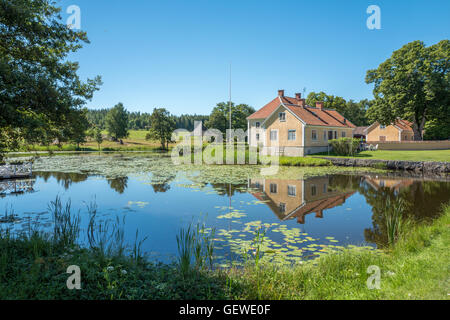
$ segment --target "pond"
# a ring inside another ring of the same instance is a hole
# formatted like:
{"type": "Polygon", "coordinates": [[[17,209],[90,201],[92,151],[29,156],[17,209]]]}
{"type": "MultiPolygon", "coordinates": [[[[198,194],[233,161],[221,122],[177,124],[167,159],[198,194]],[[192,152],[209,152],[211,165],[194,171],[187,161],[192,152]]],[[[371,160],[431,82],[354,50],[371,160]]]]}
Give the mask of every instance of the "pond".
{"type": "Polygon", "coordinates": [[[33,179],[0,181],[0,213],[4,210],[17,215],[15,221],[4,220],[1,224],[17,231],[25,231],[33,225],[45,230],[51,230],[52,222],[51,215],[47,212],[49,203],[59,195],[64,202],[71,201],[73,212],[79,212],[82,219],[82,227],[86,230],[89,217],[86,206],[95,202],[102,222],[125,218],[124,228],[126,243],[134,243],[138,229],[140,238],[147,237],[142,248],[152,258],[166,262],[174,260],[177,254],[176,236],[181,229],[198,222],[215,229],[215,252],[219,261],[224,262],[241,258],[243,252],[251,249],[257,232],[265,233],[264,251],[270,253],[270,259],[283,263],[314,257],[330,250],[353,246],[375,248],[384,246],[387,241],[383,212],[387,198],[405,200],[405,215],[418,221],[435,218],[439,215],[441,206],[450,201],[450,182],[444,180],[431,180],[400,176],[384,172],[357,172],[353,169],[337,168],[283,168],[275,176],[260,176],[258,166],[174,166],[167,155],[97,155],[42,157],[35,164],[33,179]]]}

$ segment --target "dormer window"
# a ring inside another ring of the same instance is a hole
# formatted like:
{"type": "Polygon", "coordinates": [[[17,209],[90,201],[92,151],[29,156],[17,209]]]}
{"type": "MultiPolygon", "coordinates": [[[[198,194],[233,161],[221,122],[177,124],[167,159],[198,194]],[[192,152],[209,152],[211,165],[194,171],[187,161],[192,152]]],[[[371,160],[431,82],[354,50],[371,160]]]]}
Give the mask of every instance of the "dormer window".
{"type": "Polygon", "coordinates": [[[286,116],[285,112],[280,112],[279,114],[279,118],[280,122],[285,122],[286,120],[286,116]]]}

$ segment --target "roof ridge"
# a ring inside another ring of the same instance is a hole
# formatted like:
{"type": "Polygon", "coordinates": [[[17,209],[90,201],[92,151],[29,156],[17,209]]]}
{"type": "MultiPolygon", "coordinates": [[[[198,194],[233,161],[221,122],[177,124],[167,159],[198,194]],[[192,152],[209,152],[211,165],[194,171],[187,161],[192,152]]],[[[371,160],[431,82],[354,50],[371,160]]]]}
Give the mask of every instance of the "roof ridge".
{"type": "Polygon", "coordinates": [[[309,110],[308,109],[308,108],[303,107],[306,111],[310,113],[314,116],[316,117],[321,121],[328,125],[330,124],[324,120],[316,114],[313,112],[309,110]]]}
{"type": "MultiPolygon", "coordinates": [[[[325,111],[327,110],[323,109],[321,110],[326,113],[326,114],[330,116],[337,121],[342,124],[346,126],[348,125],[346,123],[341,121],[329,113],[325,111]]],[[[347,122],[347,119],[343,116],[344,120],[345,118],[347,122]]]]}

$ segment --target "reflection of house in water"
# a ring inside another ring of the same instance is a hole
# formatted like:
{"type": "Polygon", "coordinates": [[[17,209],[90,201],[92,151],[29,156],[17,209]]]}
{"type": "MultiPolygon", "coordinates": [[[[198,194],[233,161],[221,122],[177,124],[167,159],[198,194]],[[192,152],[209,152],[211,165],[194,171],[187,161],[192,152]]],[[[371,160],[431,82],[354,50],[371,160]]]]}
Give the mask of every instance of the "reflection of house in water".
{"type": "Polygon", "coordinates": [[[367,175],[364,179],[364,183],[368,186],[372,188],[376,191],[380,190],[382,188],[387,188],[392,190],[397,193],[400,189],[413,185],[414,181],[413,179],[409,179],[390,177],[368,176],[367,175]]]}
{"type": "Polygon", "coordinates": [[[0,197],[4,197],[8,195],[16,195],[25,193],[34,192],[33,185],[34,187],[35,180],[33,179],[21,179],[19,180],[1,180],[0,183],[0,197]]]}
{"type": "Polygon", "coordinates": [[[249,186],[256,190],[252,194],[259,200],[264,201],[268,200],[267,204],[280,220],[287,220],[296,218],[299,224],[304,224],[306,214],[315,213],[315,218],[323,218],[323,211],[343,204],[355,192],[345,192],[332,190],[329,185],[329,177],[318,177],[304,180],[259,179],[249,179],[249,186]]]}

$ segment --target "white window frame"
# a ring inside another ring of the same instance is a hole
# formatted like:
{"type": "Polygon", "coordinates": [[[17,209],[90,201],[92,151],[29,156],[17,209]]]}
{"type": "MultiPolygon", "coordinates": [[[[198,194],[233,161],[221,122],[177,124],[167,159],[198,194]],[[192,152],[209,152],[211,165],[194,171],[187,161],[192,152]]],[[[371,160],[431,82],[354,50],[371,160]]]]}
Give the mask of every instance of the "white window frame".
{"type": "Polygon", "coordinates": [[[279,112],[279,121],[282,122],[286,122],[286,112],[279,112]]]}
{"type": "Polygon", "coordinates": [[[288,132],[288,141],[296,141],[296,130],[293,129],[289,129],[288,132]],[[293,133],[293,139],[290,139],[290,133],[293,133]]]}
{"type": "Polygon", "coordinates": [[[297,192],[296,186],[294,185],[288,185],[288,196],[292,197],[296,197],[297,193],[296,190],[297,192]],[[293,193],[290,192],[292,189],[293,193]]]}
{"type": "Polygon", "coordinates": [[[278,141],[278,130],[270,130],[270,141],[278,141]],[[273,139],[272,134],[275,133],[275,139],[273,139]]]}
{"type": "Polygon", "coordinates": [[[260,128],[261,124],[260,122],[257,122],[256,121],[255,126],[257,129],[260,128]]]}
{"type": "Polygon", "coordinates": [[[318,139],[317,130],[313,129],[311,132],[311,137],[312,141],[317,141],[318,139]]]}
{"type": "Polygon", "coordinates": [[[277,194],[278,192],[278,185],[275,183],[270,183],[269,188],[270,193],[273,194],[277,194]],[[273,188],[274,186],[274,190],[273,192],[273,188]]]}

